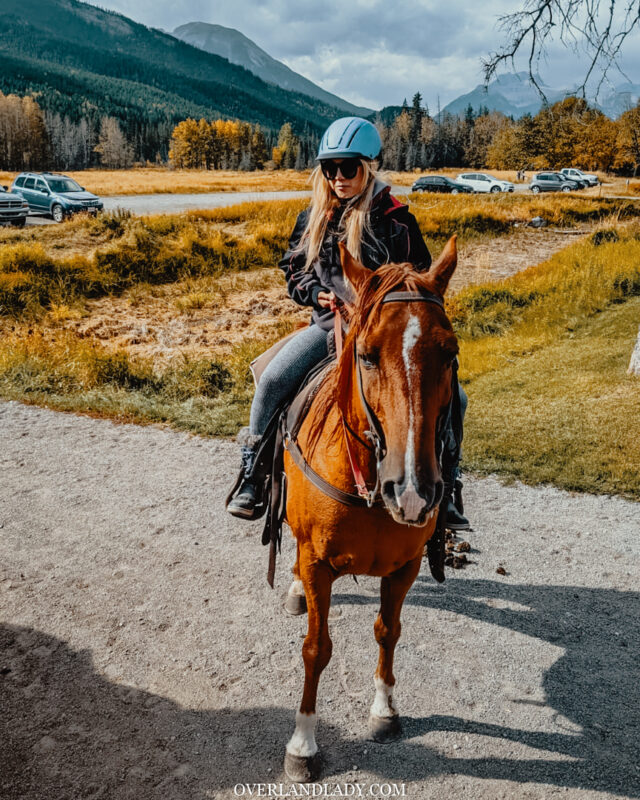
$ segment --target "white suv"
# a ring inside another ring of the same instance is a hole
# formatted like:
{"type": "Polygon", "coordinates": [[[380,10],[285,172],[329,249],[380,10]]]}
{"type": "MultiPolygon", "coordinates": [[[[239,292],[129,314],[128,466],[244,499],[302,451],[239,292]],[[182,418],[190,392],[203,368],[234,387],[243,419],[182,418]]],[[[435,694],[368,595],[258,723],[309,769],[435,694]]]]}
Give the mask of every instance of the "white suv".
{"type": "Polygon", "coordinates": [[[507,181],[499,180],[488,174],[468,172],[459,174],[456,179],[459,182],[470,187],[476,192],[514,192],[514,184],[507,181]]]}
{"type": "Polygon", "coordinates": [[[573,180],[586,182],[589,186],[596,186],[599,182],[597,175],[584,173],[580,169],[574,168],[563,168],[560,172],[568,178],[573,180]]]}

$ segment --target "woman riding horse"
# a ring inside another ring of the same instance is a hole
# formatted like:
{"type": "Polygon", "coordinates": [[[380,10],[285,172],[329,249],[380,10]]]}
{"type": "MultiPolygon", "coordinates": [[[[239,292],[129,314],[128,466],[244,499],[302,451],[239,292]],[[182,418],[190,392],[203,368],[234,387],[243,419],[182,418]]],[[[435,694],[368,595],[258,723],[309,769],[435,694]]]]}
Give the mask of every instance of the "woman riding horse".
{"type": "MultiPolygon", "coordinates": [[[[432,261],[415,218],[404,205],[390,194],[390,187],[378,178],[373,163],[381,151],[381,141],[376,126],[361,117],[346,117],[333,122],[323,135],[317,158],[319,164],[312,173],[312,200],[310,206],[299,215],[286,253],[279,265],[285,273],[289,295],[299,305],[313,307],[311,324],[285,344],[261,375],[251,408],[249,428],[241,431],[243,481],[227,507],[228,512],[240,518],[253,518],[257,487],[250,476],[258,445],[270,419],[282,403],[296,391],[309,371],[328,355],[327,334],[332,328],[336,303],[350,303],[353,298],[351,287],[345,282],[338,244],[343,241],[351,255],[372,271],[387,263],[411,263],[419,271],[427,271],[432,261]]],[[[469,528],[469,523],[462,513],[458,467],[462,420],[466,406],[466,394],[458,387],[460,398],[459,431],[454,432],[450,419],[443,429],[443,479],[448,490],[447,527],[459,530],[469,528]],[[451,500],[454,486],[457,494],[456,504],[451,500]]]]}

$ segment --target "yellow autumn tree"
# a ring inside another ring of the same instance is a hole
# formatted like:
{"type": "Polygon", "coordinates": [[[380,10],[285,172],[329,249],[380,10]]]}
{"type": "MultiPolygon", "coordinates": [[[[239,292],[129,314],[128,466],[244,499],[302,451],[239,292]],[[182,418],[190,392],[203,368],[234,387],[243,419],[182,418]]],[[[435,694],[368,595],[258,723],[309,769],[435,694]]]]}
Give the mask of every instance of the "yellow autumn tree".
{"type": "Polygon", "coordinates": [[[640,102],[637,106],[624,112],[617,121],[616,155],[614,165],[617,169],[632,170],[635,178],[640,168],[640,102]]]}

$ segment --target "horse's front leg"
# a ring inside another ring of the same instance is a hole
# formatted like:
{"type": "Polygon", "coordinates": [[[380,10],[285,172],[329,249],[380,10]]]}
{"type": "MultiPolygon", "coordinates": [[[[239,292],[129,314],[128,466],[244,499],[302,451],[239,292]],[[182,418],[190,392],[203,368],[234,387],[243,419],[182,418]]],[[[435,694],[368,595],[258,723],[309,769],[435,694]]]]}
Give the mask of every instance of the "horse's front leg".
{"type": "Polygon", "coordinates": [[[332,650],[332,644],[329,634],[328,619],[331,597],[331,589],[334,576],[328,565],[312,560],[314,556],[302,547],[299,553],[298,565],[306,596],[308,611],[308,630],[302,649],[305,671],[304,691],[300,707],[296,715],[296,725],[294,733],[286,747],[285,762],[285,771],[289,778],[296,782],[306,782],[314,780],[319,775],[320,761],[315,737],[317,689],[320,676],[330,659],[332,650]]]}
{"type": "Polygon", "coordinates": [[[297,550],[296,561],[292,571],[294,578],[289,588],[284,606],[286,612],[292,616],[301,615],[307,612],[307,606],[303,583],[300,577],[300,569],[299,565],[300,557],[300,546],[297,542],[297,550]]]}
{"type": "Polygon", "coordinates": [[[400,735],[401,729],[398,713],[393,705],[392,693],[395,682],[393,671],[393,662],[395,647],[401,632],[400,614],[404,600],[420,569],[421,557],[417,557],[390,575],[381,579],[381,605],[374,627],[375,636],[379,646],[379,659],[374,679],[375,687],[375,696],[370,711],[369,725],[371,734],[376,741],[383,742],[394,740],[400,735]]]}

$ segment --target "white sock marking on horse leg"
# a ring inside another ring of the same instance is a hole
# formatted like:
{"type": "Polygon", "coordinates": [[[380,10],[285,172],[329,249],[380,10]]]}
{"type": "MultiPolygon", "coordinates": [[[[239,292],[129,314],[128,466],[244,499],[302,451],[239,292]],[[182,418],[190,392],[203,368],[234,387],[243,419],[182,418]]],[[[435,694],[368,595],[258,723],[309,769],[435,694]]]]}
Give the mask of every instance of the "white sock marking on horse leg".
{"type": "Polygon", "coordinates": [[[286,749],[291,755],[302,757],[310,757],[316,754],[318,749],[315,739],[315,730],[317,718],[315,713],[307,714],[298,711],[296,714],[296,726],[293,735],[287,744],[286,749]]]}
{"type": "Polygon", "coordinates": [[[393,705],[392,698],[393,687],[387,684],[380,678],[376,676],[374,679],[374,684],[376,690],[373,703],[370,710],[370,714],[375,717],[384,718],[389,718],[397,716],[397,712],[393,705]]]}
{"type": "Polygon", "coordinates": [[[288,594],[291,596],[305,596],[305,593],[303,583],[300,579],[294,579],[291,584],[288,590],[288,594]]]}
{"type": "Polygon", "coordinates": [[[417,480],[415,468],[415,458],[414,415],[411,400],[414,366],[411,361],[412,352],[421,334],[421,327],[418,317],[410,314],[403,336],[402,355],[407,377],[409,400],[409,428],[405,452],[405,488],[400,496],[396,488],[396,500],[403,511],[405,521],[416,521],[427,502],[419,494],[417,490],[417,480]]]}

